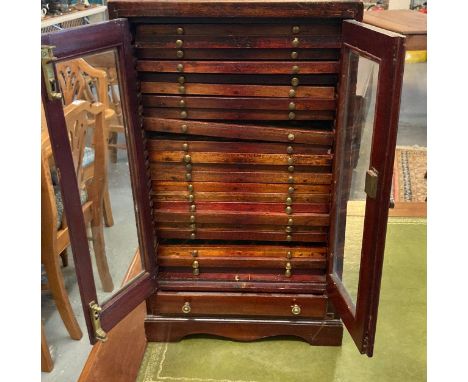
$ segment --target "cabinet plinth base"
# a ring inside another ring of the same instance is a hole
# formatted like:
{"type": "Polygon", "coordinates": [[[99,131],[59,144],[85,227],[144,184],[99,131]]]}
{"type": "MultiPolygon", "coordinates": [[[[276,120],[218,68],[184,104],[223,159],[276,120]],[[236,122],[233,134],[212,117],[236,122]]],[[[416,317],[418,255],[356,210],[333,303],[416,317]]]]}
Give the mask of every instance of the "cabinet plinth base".
{"type": "Polygon", "coordinates": [[[174,342],[179,341],[184,337],[193,334],[203,334],[214,335],[240,341],[251,341],[274,336],[297,336],[312,345],[327,346],[340,346],[342,342],[343,326],[340,320],[284,320],[262,319],[222,318],[195,317],[191,318],[181,317],[165,317],[148,315],[145,321],[145,328],[148,341],[153,342],[174,342]]]}

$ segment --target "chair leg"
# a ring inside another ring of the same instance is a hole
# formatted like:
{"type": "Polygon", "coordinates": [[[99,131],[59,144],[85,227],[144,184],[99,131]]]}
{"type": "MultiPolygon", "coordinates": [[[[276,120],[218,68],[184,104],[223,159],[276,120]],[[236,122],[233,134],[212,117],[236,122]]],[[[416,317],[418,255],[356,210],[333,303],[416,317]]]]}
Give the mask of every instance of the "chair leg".
{"type": "Polygon", "coordinates": [[[103,210],[104,222],[107,228],[108,227],[112,227],[114,224],[113,216],[110,198],[108,187],[107,186],[104,193],[103,202],[103,210]]]}
{"type": "Polygon", "coordinates": [[[58,256],[45,256],[43,262],[46,272],[48,280],[48,285],[51,292],[60,315],[69,334],[72,339],[78,340],[82,338],[82,332],[75,316],[68,297],[59,263],[58,256]]]}
{"type": "Polygon", "coordinates": [[[109,269],[105,250],[105,246],[103,229],[103,225],[102,212],[101,208],[96,208],[93,204],[92,208],[92,212],[91,229],[93,246],[96,262],[97,268],[100,278],[103,290],[106,292],[110,292],[114,289],[113,282],[109,269]]]}
{"type": "Polygon", "coordinates": [[[60,255],[62,261],[62,265],[63,267],[67,267],[68,265],[68,252],[66,248],[60,255]]]}
{"type": "Polygon", "coordinates": [[[49,348],[45,334],[44,326],[42,322],[41,323],[41,371],[46,372],[51,372],[54,366],[49,349],[49,348]]]}
{"type": "Polygon", "coordinates": [[[117,147],[116,147],[118,139],[118,134],[115,132],[111,132],[109,135],[109,139],[108,141],[109,143],[110,159],[112,163],[117,163],[117,147]]]}

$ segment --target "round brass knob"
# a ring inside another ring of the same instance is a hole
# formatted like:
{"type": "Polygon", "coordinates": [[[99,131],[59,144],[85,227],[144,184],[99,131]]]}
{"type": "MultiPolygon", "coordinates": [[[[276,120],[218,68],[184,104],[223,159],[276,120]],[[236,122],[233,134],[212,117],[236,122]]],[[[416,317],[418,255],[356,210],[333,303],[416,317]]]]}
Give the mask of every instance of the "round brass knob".
{"type": "Polygon", "coordinates": [[[292,29],[292,33],[296,34],[300,32],[300,27],[298,26],[293,26],[292,29]]]}
{"type": "Polygon", "coordinates": [[[198,250],[193,250],[191,253],[192,257],[197,257],[198,255],[198,250]]]}
{"type": "Polygon", "coordinates": [[[289,194],[293,194],[295,190],[294,187],[293,188],[292,186],[288,188],[288,192],[289,194]]]}
{"type": "Polygon", "coordinates": [[[292,231],[292,227],[288,226],[286,226],[285,231],[287,233],[291,233],[292,231]]]}
{"type": "Polygon", "coordinates": [[[298,37],[295,37],[292,41],[292,43],[293,47],[297,47],[299,46],[299,42],[300,42],[298,37]]]}
{"type": "Polygon", "coordinates": [[[287,235],[286,238],[287,241],[292,241],[292,236],[291,235],[287,235]]]}
{"type": "Polygon", "coordinates": [[[297,59],[298,57],[298,52],[294,51],[291,53],[291,58],[293,59],[297,59]]]}
{"type": "Polygon", "coordinates": [[[299,66],[295,65],[292,67],[292,73],[296,74],[299,73],[299,69],[300,70],[299,66]]]}
{"type": "Polygon", "coordinates": [[[192,192],[194,189],[193,185],[191,184],[190,183],[187,187],[189,192],[192,192]]]}
{"type": "Polygon", "coordinates": [[[289,96],[290,98],[294,98],[296,95],[296,91],[294,89],[290,89],[289,92],[289,96]]]}
{"type": "Polygon", "coordinates": [[[199,263],[196,259],[194,262],[193,260],[192,267],[193,268],[195,269],[199,267],[199,263]]]}
{"type": "Polygon", "coordinates": [[[184,151],[187,151],[189,147],[188,143],[183,143],[182,147],[184,151]]]}
{"type": "Polygon", "coordinates": [[[292,146],[288,146],[286,151],[287,151],[288,154],[292,154],[293,152],[294,151],[292,146]]]}
{"type": "Polygon", "coordinates": [[[293,315],[297,315],[301,314],[301,309],[299,305],[295,304],[293,305],[292,306],[292,307],[291,311],[293,315]]]}
{"type": "Polygon", "coordinates": [[[182,307],[182,312],[185,314],[187,314],[191,312],[191,306],[189,302],[185,302],[183,306],[182,307]]]}
{"type": "Polygon", "coordinates": [[[177,34],[180,35],[184,34],[184,29],[182,27],[178,27],[176,30],[177,34]]]}
{"type": "Polygon", "coordinates": [[[292,272],[291,271],[292,267],[290,262],[288,262],[286,263],[285,272],[285,276],[287,277],[291,277],[292,272]]]}
{"type": "Polygon", "coordinates": [[[192,238],[192,240],[196,238],[196,234],[195,233],[191,233],[190,238],[191,240],[192,238]]]}
{"type": "Polygon", "coordinates": [[[188,129],[187,125],[185,124],[184,123],[181,127],[181,129],[182,133],[186,133],[188,129]]]}
{"type": "Polygon", "coordinates": [[[179,39],[177,40],[176,41],[176,47],[180,48],[181,46],[182,48],[183,42],[183,41],[179,39]]]}
{"type": "Polygon", "coordinates": [[[191,156],[187,154],[184,156],[184,160],[186,163],[190,163],[191,161],[191,156]]]}
{"type": "Polygon", "coordinates": [[[293,258],[292,257],[292,251],[288,251],[286,257],[289,259],[293,258]]]}
{"type": "Polygon", "coordinates": [[[288,215],[291,214],[292,214],[292,207],[288,206],[285,210],[288,215]]]}
{"type": "Polygon", "coordinates": [[[185,78],[184,76],[180,76],[179,78],[178,76],[178,83],[180,84],[184,84],[185,82],[185,78]]]}
{"type": "Polygon", "coordinates": [[[190,222],[194,223],[196,221],[196,217],[193,215],[191,215],[190,218],[190,222]]]}
{"type": "Polygon", "coordinates": [[[293,224],[293,219],[291,218],[289,218],[287,224],[289,225],[287,226],[292,226],[293,224]]]}
{"type": "Polygon", "coordinates": [[[290,133],[287,137],[289,141],[294,141],[295,137],[294,134],[290,133]]]}
{"type": "Polygon", "coordinates": [[[294,166],[290,165],[289,167],[288,165],[288,171],[290,172],[294,172],[294,166]]]}
{"type": "Polygon", "coordinates": [[[191,193],[188,197],[189,202],[193,202],[194,200],[194,195],[192,194],[191,193]]]}
{"type": "Polygon", "coordinates": [[[294,163],[294,158],[292,157],[288,157],[288,160],[287,161],[288,165],[293,165],[294,163]]]}
{"type": "Polygon", "coordinates": [[[183,58],[184,56],[184,52],[182,50],[178,50],[176,53],[176,57],[179,58],[183,58]]]}
{"type": "Polygon", "coordinates": [[[294,177],[293,176],[289,176],[288,179],[288,183],[292,184],[296,181],[294,181],[294,177]]]}
{"type": "Polygon", "coordinates": [[[290,102],[288,106],[289,110],[295,110],[296,108],[296,104],[294,102],[290,102]]]}
{"type": "Polygon", "coordinates": [[[187,118],[188,115],[186,111],[184,110],[185,111],[181,111],[180,116],[180,117],[184,119],[187,118]]]}
{"type": "Polygon", "coordinates": [[[190,227],[191,231],[196,231],[196,224],[191,224],[190,227]]]}
{"type": "Polygon", "coordinates": [[[191,181],[192,179],[192,177],[191,173],[186,173],[185,176],[185,178],[187,181],[191,181]]]}
{"type": "Polygon", "coordinates": [[[185,107],[186,103],[184,99],[181,99],[179,102],[179,106],[181,107],[185,107]]]}
{"type": "Polygon", "coordinates": [[[187,171],[190,172],[192,171],[192,165],[190,164],[186,164],[186,166],[185,166],[187,171]]]}
{"type": "Polygon", "coordinates": [[[184,69],[184,65],[180,63],[179,63],[176,68],[178,70],[176,71],[182,72],[184,69]]]}
{"type": "Polygon", "coordinates": [[[178,91],[180,92],[178,93],[185,94],[185,86],[179,86],[178,91]]]}
{"type": "Polygon", "coordinates": [[[193,204],[190,206],[190,211],[193,212],[197,211],[196,210],[196,206],[197,205],[193,204]]]}
{"type": "Polygon", "coordinates": [[[294,112],[290,112],[288,115],[288,118],[291,120],[295,119],[296,115],[294,112]]]}
{"type": "Polygon", "coordinates": [[[286,205],[290,206],[291,204],[292,206],[292,199],[291,197],[287,197],[286,200],[286,205]]]}
{"type": "Polygon", "coordinates": [[[295,78],[292,78],[291,83],[292,86],[298,86],[299,84],[299,79],[297,77],[293,77],[295,78]]]}

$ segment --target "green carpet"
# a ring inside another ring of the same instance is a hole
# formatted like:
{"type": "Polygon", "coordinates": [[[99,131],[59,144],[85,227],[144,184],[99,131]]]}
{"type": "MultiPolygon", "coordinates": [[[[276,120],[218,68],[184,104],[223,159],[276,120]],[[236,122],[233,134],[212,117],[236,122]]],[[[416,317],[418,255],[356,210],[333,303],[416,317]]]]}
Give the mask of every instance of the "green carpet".
{"type": "Polygon", "coordinates": [[[147,348],[137,381],[142,382],[176,381],[213,382],[304,382],[308,381],[329,382],[383,382],[388,381],[413,382],[426,380],[426,221],[421,219],[411,219],[391,218],[389,224],[376,341],[373,358],[360,355],[346,330],[342,347],[323,347],[311,346],[299,340],[289,338],[264,340],[247,343],[242,343],[205,336],[195,336],[176,343],[150,343],[147,348]]]}

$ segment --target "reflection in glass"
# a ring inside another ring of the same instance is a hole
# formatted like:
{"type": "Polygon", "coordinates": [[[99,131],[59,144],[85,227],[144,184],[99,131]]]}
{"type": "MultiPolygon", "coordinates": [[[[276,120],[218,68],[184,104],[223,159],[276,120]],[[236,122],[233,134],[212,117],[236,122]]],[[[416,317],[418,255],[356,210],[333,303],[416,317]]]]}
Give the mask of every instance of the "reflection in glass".
{"type": "Polygon", "coordinates": [[[68,116],[84,106],[87,110],[81,117],[81,124],[85,126],[86,132],[83,136],[83,148],[79,154],[75,153],[76,163],[80,163],[79,185],[88,195],[87,202],[92,202],[91,214],[95,214],[90,222],[88,236],[91,240],[90,250],[92,254],[94,277],[100,304],[115,293],[123,284],[124,278],[138,248],[138,241],[131,185],[128,155],[125,132],[125,122],[122,111],[119,87],[118,69],[114,50],[103,52],[56,63],[58,81],[63,98],[65,115],[70,138],[73,145],[71,130],[79,125],[68,116]],[[95,114],[89,111],[99,109],[100,113],[95,114]],[[101,132],[104,137],[103,141],[99,139],[101,132]]]}
{"type": "Polygon", "coordinates": [[[335,272],[341,275],[344,284],[354,303],[357,299],[365,214],[366,203],[365,182],[367,169],[369,171],[374,125],[374,119],[379,68],[379,64],[364,57],[360,57],[357,53],[350,51],[349,56],[349,68],[347,88],[347,103],[344,118],[343,128],[346,136],[341,147],[339,147],[343,169],[340,175],[338,193],[337,233],[335,237],[335,249],[336,255],[335,272]]]}

